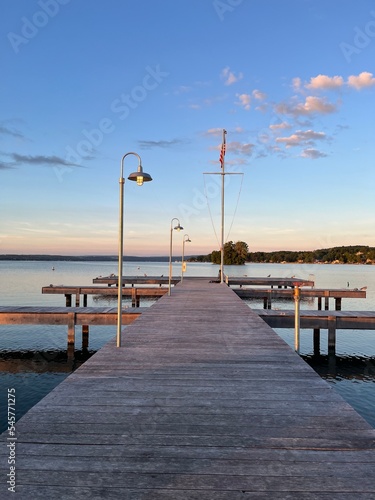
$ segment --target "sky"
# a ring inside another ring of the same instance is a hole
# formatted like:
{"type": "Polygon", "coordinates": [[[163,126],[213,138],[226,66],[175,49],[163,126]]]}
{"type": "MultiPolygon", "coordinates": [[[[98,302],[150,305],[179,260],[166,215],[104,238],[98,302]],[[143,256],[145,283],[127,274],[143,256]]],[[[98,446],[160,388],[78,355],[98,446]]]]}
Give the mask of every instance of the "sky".
{"type": "Polygon", "coordinates": [[[0,20],[1,92],[0,121],[0,254],[117,255],[119,234],[119,180],[122,168],[125,178],[138,167],[138,155],[153,180],[140,187],[126,179],[124,187],[124,254],[144,256],[169,255],[170,231],[179,221],[184,231],[173,231],[173,253],[179,255],[186,235],[185,255],[206,254],[221,247],[221,166],[219,161],[223,128],[226,132],[224,241],[246,241],[250,251],[305,250],[357,244],[375,246],[374,116],[375,112],[375,6],[372,0],[122,0],[3,0],[0,20]]]}

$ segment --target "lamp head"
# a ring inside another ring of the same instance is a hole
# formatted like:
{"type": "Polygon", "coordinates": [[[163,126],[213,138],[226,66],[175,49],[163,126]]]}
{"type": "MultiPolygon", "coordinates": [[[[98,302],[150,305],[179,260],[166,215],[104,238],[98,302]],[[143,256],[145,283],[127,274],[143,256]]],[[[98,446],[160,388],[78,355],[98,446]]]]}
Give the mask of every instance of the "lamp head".
{"type": "Polygon", "coordinates": [[[136,185],[142,186],[144,182],[148,182],[153,180],[152,179],[151,175],[143,171],[141,164],[138,165],[137,172],[132,173],[128,176],[128,180],[134,181],[138,184],[136,185]]]}
{"type": "Polygon", "coordinates": [[[183,228],[180,224],[179,222],[178,225],[173,228],[178,231],[184,230],[183,229],[183,228]]]}

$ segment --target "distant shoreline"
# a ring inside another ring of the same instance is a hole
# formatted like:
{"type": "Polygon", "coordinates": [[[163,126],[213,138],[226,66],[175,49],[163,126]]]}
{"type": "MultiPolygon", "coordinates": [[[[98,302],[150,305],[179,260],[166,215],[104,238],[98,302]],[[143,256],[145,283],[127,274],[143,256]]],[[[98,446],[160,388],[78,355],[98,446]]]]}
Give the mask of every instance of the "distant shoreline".
{"type": "MultiPolygon", "coordinates": [[[[0,254],[0,261],[15,261],[44,262],[48,261],[83,262],[118,262],[118,256],[112,255],[102,256],[75,256],[67,255],[31,254],[0,254]]],[[[309,263],[297,261],[293,262],[277,262],[265,261],[261,262],[257,261],[246,261],[245,264],[279,264],[288,265],[292,264],[325,265],[329,264],[338,265],[370,265],[375,263],[355,262],[341,262],[337,261],[315,262],[311,262],[309,263]]],[[[169,256],[124,256],[124,262],[169,262],[169,256]]],[[[195,260],[196,256],[185,256],[185,260],[198,263],[200,262],[195,260]]],[[[203,263],[210,264],[210,262],[201,262],[203,263]]],[[[176,256],[173,257],[175,260],[176,256]]]]}
{"type": "MultiPolygon", "coordinates": [[[[0,261],[72,261],[81,262],[100,261],[117,262],[119,257],[114,255],[82,256],[60,255],[38,254],[0,254],[0,261]]],[[[147,257],[131,256],[124,256],[123,260],[131,262],[132,261],[165,262],[169,260],[169,256],[151,256],[147,257]]]]}

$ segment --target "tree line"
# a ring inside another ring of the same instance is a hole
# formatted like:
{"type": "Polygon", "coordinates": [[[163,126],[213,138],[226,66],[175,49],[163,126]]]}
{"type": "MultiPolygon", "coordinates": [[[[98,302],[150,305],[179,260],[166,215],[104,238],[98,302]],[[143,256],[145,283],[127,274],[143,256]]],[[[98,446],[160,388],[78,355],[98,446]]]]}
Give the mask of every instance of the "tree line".
{"type": "MultiPolygon", "coordinates": [[[[362,245],[348,246],[342,246],[310,251],[294,251],[284,250],[268,252],[259,251],[255,252],[249,252],[247,243],[242,241],[234,242],[230,241],[224,244],[224,265],[242,265],[246,262],[263,263],[330,263],[353,264],[375,264],[375,247],[371,247],[362,245]]],[[[191,261],[202,262],[209,262],[220,265],[221,251],[215,250],[206,255],[201,255],[190,259],[191,261]]]]}

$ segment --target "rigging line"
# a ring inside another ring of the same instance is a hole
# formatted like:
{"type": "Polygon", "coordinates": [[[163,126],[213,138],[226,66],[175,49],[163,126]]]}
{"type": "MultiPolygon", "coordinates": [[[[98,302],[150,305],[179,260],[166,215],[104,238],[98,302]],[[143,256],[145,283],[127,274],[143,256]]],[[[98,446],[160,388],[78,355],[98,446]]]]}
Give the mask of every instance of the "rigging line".
{"type": "Polygon", "coordinates": [[[239,203],[240,196],[241,194],[244,175],[245,174],[241,173],[241,182],[236,205],[232,220],[228,233],[226,239],[226,241],[229,241],[229,235],[231,231],[234,222],[234,218],[235,218],[239,203]]]}
{"type": "Polygon", "coordinates": [[[210,208],[209,202],[207,194],[206,186],[206,182],[205,173],[204,175],[204,191],[206,198],[207,201],[207,205],[213,229],[218,245],[220,248],[220,243],[218,238],[213,220],[212,214],[210,208]]]}

